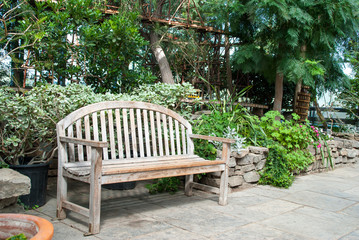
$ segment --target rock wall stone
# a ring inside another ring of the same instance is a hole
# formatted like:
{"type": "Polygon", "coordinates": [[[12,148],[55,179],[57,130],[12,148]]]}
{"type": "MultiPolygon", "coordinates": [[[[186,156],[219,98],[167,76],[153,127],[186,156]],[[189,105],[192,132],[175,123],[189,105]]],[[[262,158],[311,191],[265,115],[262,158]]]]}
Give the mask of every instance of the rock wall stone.
{"type": "MultiPolygon", "coordinates": [[[[264,168],[268,154],[268,149],[263,147],[258,147],[250,146],[245,149],[243,149],[239,152],[231,152],[229,163],[229,186],[233,189],[238,189],[250,186],[256,185],[260,178],[259,172],[264,168]]],[[[324,146],[324,156],[327,157],[331,155],[335,167],[345,166],[347,164],[351,164],[359,162],[359,142],[352,137],[349,139],[334,137],[334,139],[327,142],[330,150],[329,153],[324,146]]],[[[308,147],[309,152],[313,155],[315,160],[303,173],[308,173],[322,171],[326,169],[327,162],[322,160],[322,155],[319,149],[312,146],[308,147]]],[[[212,186],[219,187],[220,183],[220,172],[210,173],[203,177],[202,176],[201,182],[212,186]]],[[[222,152],[218,150],[217,157],[220,158],[222,152]]]]}
{"type": "MultiPolygon", "coordinates": [[[[359,141],[353,140],[355,135],[348,135],[348,136],[344,134],[343,136],[351,137],[351,139],[335,137],[327,142],[329,149],[329,153],[326,148],[324,148],[324,154],[325,158],[326,158],[330,155],[334,164],[334,168],[337,167],[344,166],[347,164],[351,164],[359,162],[359,141]]],[[[314,153],[312,150],[311,152],[315,157],[316,161],[308,168],[306,172],[308,173],[312,171],[321,171],[326,169],[328,163],[325,159],[323,165],[322,155],[319,149],[314,149],[314,153]]]]}
{"type": "MultiPolygon", "coordinates": [[[[262,170],[265,166],[266,158],[268,154],[268,149],[263,147],[255,147],[251,146],[238,152],[232,151],[230,156],[229,165],[229,180],[228,178],[229,185],[232,189],[236,189],[246,187],[250,185],[255,185],[258,181],[260,177],[258,172],[262,170]]],[[[217,173],[209,173],[201,179],[201,182],[212,186],[219,187],[220,181],[220,173],[216,172],[217,173]]],[[[218,151],[218,159],[222,155],[221,151],[218,151]]]]}

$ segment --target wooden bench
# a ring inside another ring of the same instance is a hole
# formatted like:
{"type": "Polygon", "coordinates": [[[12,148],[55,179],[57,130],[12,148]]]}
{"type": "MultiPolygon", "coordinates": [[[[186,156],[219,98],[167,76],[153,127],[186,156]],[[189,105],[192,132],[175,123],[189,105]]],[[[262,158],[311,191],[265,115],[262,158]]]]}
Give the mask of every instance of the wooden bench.
{"type": "Polygon", "coordinates": [[[105,184],[135,181],[186,175],[185,186],[185,194],[191,196],[193,187],[205,190],[211,190],[219,194],[219,205],[227,205],[228,179],[228,162],[230,151],[230,145],[234,140],[230,139],[192,134],[192,128],[189,122],[173,111],[157,105],[142,102],[120,101],[94,103],[77,110],[67,116],[57,124],[58,158],[57,218],[61,219],[66,218],[65,209],[79,213],[89,218],[89,234],[95,234],[100,232],[101,185],[105,184]],[[222,156],[220,160],[209,161],[194,155],[193,138],[219,141],[223,142],[222,156]],[[90,184],[89,208],[83,207],[67,200],[67,177],[90,184]],[[220,188],[215,188],[193,182],[193,174],[197,174],[222,171],[221,177],[220,188]]]}

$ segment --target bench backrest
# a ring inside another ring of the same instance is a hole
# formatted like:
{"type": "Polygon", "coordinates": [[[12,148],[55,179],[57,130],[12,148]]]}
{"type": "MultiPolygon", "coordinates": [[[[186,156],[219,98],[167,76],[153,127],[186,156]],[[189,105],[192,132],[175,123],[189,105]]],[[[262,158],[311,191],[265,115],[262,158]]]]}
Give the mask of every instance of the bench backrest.
{"type": "MultiPolygon", "coordinates": [[[[57,123],[57,137],[62,136],[99,141],[105,141],[109,143],[109,147],[103,149],[103,160],[116,159],[178,155],[193,154],[193,143],[188,136],[192,132],[192,128],[189,122],[175,112],[161,106],[149,103],[129,101],[110,101],[92,104],[79,109],[73,112],[57,123]]],[[[66,158],[61,160],[65,162],[86,161],[91,155],[91,147],[84,147],[83,145],[68,143],[66,158]]]]}

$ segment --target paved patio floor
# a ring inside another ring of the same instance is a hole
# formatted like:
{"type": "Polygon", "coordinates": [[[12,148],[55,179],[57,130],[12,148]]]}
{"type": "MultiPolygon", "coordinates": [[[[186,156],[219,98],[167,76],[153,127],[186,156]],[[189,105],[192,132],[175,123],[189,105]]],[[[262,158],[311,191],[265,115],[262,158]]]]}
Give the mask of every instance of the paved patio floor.
{"type": "MultiPolygon", "coordinates": [[[[83,237],[87,229],[86,219],[75,213],[69,213],[67,219],[59,221],[55,218],[56,200],[56,178],[49,178],[47,205],[34,210],[27,211],[27,213],[44,217],[53,223],[55,229],[54,240],[99,239],[203,239],[301,239],[359,239],[359,164],[340,168],[332,171],[301,176],[297,177],[293,185],[288,189],[282,189],[266,186],[257,186],[229,194],[229,203],[226,207],[217,205],[218,196],[199,191],[195,191],[194,197],[185,197],[182,190],[174,195],[166,194],[149,195],[143,183],[138,183],[136,189],[123,191],[103,189],[102,194],[101,223],[101,233],[94,236],[83,237]]],[[[76,201],[82,205],[88,204],[88,185],[73,183],[69,195],[70,199],[76,201]]]]}

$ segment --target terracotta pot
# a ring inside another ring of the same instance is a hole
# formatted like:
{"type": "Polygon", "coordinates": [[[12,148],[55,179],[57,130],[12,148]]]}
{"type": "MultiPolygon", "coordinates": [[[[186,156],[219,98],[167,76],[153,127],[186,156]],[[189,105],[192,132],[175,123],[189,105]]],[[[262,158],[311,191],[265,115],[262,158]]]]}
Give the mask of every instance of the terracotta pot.
{"type": "Polygon", "coordinates": [[[54,230],[52,223],[47,220],[40,217],[30,215],[22,214],[0,214],[0,240],[5,239],[9,237],[23,233],[28,239],[35,240],[48,240],[52,239],[53,234],[54,230]]]}

